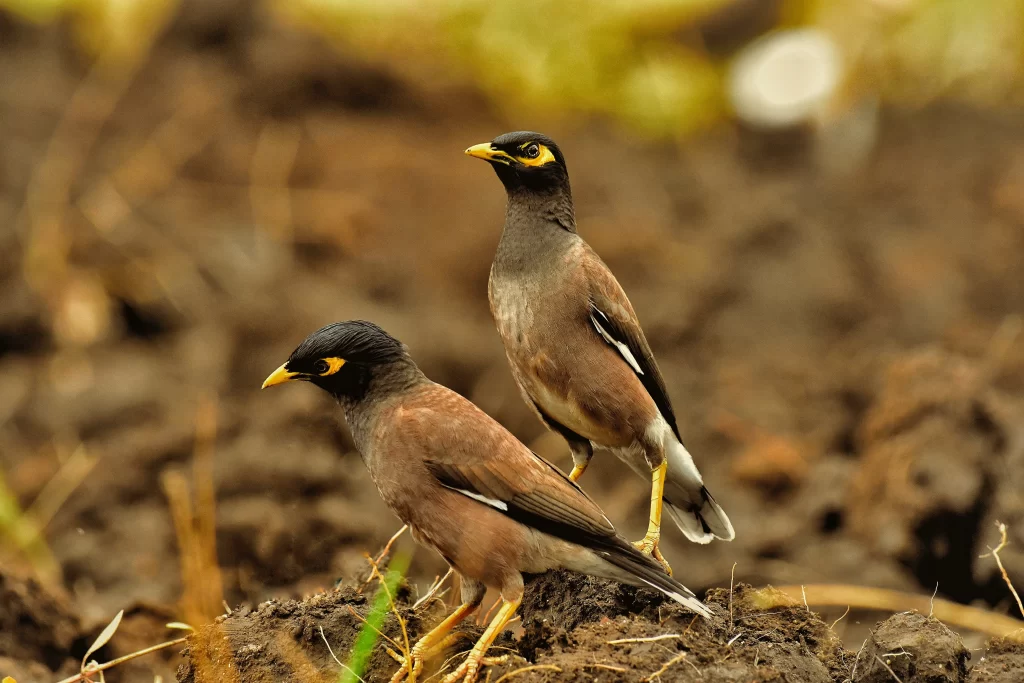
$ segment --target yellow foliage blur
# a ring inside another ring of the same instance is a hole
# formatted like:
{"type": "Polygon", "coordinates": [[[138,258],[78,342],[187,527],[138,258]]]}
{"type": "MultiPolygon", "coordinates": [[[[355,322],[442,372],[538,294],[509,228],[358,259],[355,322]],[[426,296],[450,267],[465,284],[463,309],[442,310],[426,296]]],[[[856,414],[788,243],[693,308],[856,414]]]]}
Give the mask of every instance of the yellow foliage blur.
{"type": "MultiPolygon", "coordinates": [[[[472,80],[500,107],[517,116],[603,114],[654,135],[684,135],[710,126],[728,113],[724,84],[732,53],[712,55],[702,47],[702,22],[743,0],[432,0],[252,0],[268,5],[278,20],[294,22],[376,60],[418,77],[472,80]]],[[[836,43],[845,65],[840,103],[868,97],[917,107],[939,98],[953,98],[984,107],[1021,102],[1024,82],[1024,0],[779,0],[775,27],[815,26],[836,43]]],[[[0,4],[39,21],[51,20],[60,13],[71,12],[84,49],[115,60],[130,59],[145,51],[179,0],[0,0],[0,4]]],[[[732,21],[744,22],[743,11],[734,11],[732,21]]]]}

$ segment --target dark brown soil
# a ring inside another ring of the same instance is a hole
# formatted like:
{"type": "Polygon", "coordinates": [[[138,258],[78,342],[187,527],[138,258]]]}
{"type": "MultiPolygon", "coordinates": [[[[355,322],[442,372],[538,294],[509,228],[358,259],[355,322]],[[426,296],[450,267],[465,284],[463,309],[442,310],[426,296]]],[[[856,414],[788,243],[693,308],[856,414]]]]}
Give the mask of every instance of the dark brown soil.
{"type": "MultiPolygon", "coordinates": [[[[350,652],[370,610],[370,600],[353,585],[317,594],[303,601],[270,601],[255,608],[238,610],[203,628],[190,638],[184,653],[187,661],[178,668],[177,677],[181,683],[196,683],[232,680],[260,683],[285,680],[334,681],[344,672],[331,654],[342,658],[350,652]]],[[[406,623],[406,633],[412,638],[423,634],[445,616],[445,607],[437,600],[413,611],[407,588],[395,595],[396,605],[406,623]]],[[[397,663],[383,648],[388,645],[381,639],[368,662],[364,678],[368,681],[387,681],[397,668],[397,663]]],[[[457,628],[456,633],[463,634],[462,647],[456,645],[427,666],[435,666],[456,652],[468,649],[483,630],[469,623],[457,628]]],[[[390,611],[379,631],[397,644],[405,640],[398,620],[390,611]]],[[[495,645],[507,649],[511,642],[507,633],[495,645]]],[[[368,593],[377,589],[371,586],[368,593]]]]}
{"type": "Polygon", "coordinates": [[[660,678],[667,681],[804,681],[811,683],[839,681],[849,673],[841,640],[819,617],[772,588],[756,589],[742,583],[733,591],[713,589],[705,600],[715,613],[715,619],[704,622],[658,594],[557,572],[532,583],[522,609],[525,634],[519,648],[538,665],[556,665],[561,671],[523,674],[527,681],[569,681],[587,679],[610,681],[641,681],[669,665],[660,678]],[[548,600],[562,592],[579,596],[566,604],[574,607],[563,611],[550,609],[548,600]],[[608,641],[649,638],[674,634],[679,637],[647,642],[613,644],[608,641]],[[535,602],[543,594],[539,611],[535,602]]]}
{"type": "MultiPolygon", "coordinates": [[[[936,620],[914,612],[898,614],[878,624],[859,651],[845,650],[837,633],[815,613],[771,587],[759,589],[741,583],[733,590],[713,589],[706,599],[715,616],[705,622],[656,593],[562,572],[555,572],[530,580],[521,610],[523,632],[518,641],[499,640],[492,654],[509,653],[508,661],[490,668],[491,679],[515,672],[518,680],[543,682],[651,680],[695,682],[884,683],[896,676],[904,683],[965,683],[976,681],[1009,681],[1022,662],[1019,643],[998,640],[968,679],[969,653],[958,636],[936,620]]],[[[363,625],[354,614],[367,615],[367,599],[349,587],[297,602],[267,603],[252,611],[238,611],[192,636],[177,676],[180,682],[218,681],[336,680],[340,667],[331,659],[325,638],[336,652],[348,652],[363,625]]],[[[405,595],[400,596],[399,609],[408,624],[409,638],[417,638],[445,613],[438,603],[413,612],[405,595]]],[[[378,644],[365,676],[368,681],[387,681],[398,666],[378,644]]],[[[433,662],[437,666],[468,648],[481,629],[470,626],[462,642],[433,662]]],[[[402,636],[396,618],[390,613],[381,632],[400,643],[402,636]]]]}
{"type": "MultiPolygon", "coordinates": [[[[493,173],[460,152],[505,130],[533,126],[554,135],[568,155],[581,233],[608,262],[629,293],[663,369],[688,446],[737,529],[736,542],[696,547],[667,529],[663,548],[682,581],[700,593],[729,585],[730,573],[750,584],[856,583],[944,597],[1009,614],[1015,606],[985,547],[997,544],[996,519],[1009,525],[1010,543],[1000,554],[1017,587],[1024,583],[1024,335],[1014,334],[1024,305],[1024,127],[1021,111],[981,112],[952,107],[883,112],[877,145],[864,166],[847,175],[829,174],[805,160],[748,159],[727,127],[681,144],[647,141],[602,121],[511,120],[493,111],[470,85],[404,77],[394,64],[370,63],[270,17],[247,0],[190,1],[120,99],[113,81],[85,81],[89,66],[66,27],[36,27],[0,14],[0,468],[19,505],[28,509],[81,445],[97,463],[47,523],[44,534],[61,568],[56,609],[41,601],[0,601],[0,667],[27,680],[58,679],[120,608],[126,621],[101,656],[112,657],[173,636],[162,624],[182,617],[182,565],[162,483],[167,472],[191,470],[196,414],[204,396],[218,398],[215,464],[217,554],[229,606],[296,599],[367,571],[363,553],[380,547],[399,525],[379,499],[329,401],[298,386],[260,393],[260,383],[308,332],[336,319],[372,318],[407,343],[429,376],[468,396],[540,453],[566,466],[568,449],[538,423],[517,394],[487,311],[485,289],[505,201],[493,173]]],[[[521,646],[528,660],[554,658],[568,669],[573,649],[627,664],[631,655],[604,645],[609,632],[653,634],[660,603],[646,594],[605,587],[583,601],[574,580],[536,584],[521,646]]],[[[756,625],[724,651],[721,636],[745,632],[697,628],[675,645],[635,646],[645,676],[682,648],[692,651],[661,678],[714,666],[744,682],[758,676],[838,675],[822,644],[808,646],[820,622],[756,625]]],[[[613,457],[600,453],[582,483],[627,537],[644,532],[648,489],[613,457]]],[[[111,672],[108,681],[170,679],[178,660],[171,651],[111,672]]],[[[409,579],[420,588],[444,569],[440,559],[420,551],[409,579]]],[[[31,571],[21,554],[0,543],[3,582],[31,571]]],[[[850,648],[868,635],[853,614],[836,627],[850,648]]],[[[349,634],[332,632],[343,651],[349,634]]]]}
{"type": "Polygon", "coordinates": [[[991,642],[982,658],[973,668],[968,679],[968,683],[1015,683],[1024,679],[1024,640],[999,639],[991,642]]]}
{"type": "Polygon", "coordinates": [[[971,656],[958,635],[947,628],[937,620],[914,612],[908,612],[895,615],[878,625],[872,632],[870,637],[856,657],[855,664],[859,673],[857,680],[866,683],[881,683],[892,680],[895,675],[899,680],[923,683],[954,683],[966,679],[967,663],[971,656]]]}
{"type": "Polygon", "coordinates": [[[24,672],[19,680],[25,680],[65,669],[71,652],[81,633],[78,619],[66,597],[49,591],[33,579],[24,579],[15,575],[0,573],[0,659],[0,674],[7,674],[24,666],[24,672]],[[35,663],[38,667],[31,667],[28,663],[35,663]]]}

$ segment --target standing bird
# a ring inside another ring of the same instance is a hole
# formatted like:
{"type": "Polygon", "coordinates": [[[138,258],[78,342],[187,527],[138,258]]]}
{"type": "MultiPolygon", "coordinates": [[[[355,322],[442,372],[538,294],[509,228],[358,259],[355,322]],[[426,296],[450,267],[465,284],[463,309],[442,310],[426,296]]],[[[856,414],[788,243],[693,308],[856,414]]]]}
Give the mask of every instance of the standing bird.
{"type": "Polygon", "coordinates": [[[506,189],[508,201],[503,232],[490,273],[488,288],[490,307],[516,381],[524,397],[548,428],[562,435],[570,446],[574,464],[570,477],[575,482],[587,468],[596,445],[611,450],[638,473],[653,480],[648,532],[636,547],[660,560],[668,572],[672,572],[659,549],[663,500],[680,529],[692,541],[706,544],[714,538],[733,540],[735,533],[727,516],[708,491],[690,454],[683,445],[663,378],[629,300],[610,270],[577,232],[570,186],[564,158],[554,141],[539,133],[522,131],[502,135],[489,142],[470,147],[465,153],[489,162],[506,189]]]}
{"type": "Polygon", "coordinates": [[[415,680],[427,658],[445,649],[449,632],[481,603],[487,586],[499,589],[504,604],[458,669],[444,679],[444,683],[474,680],[492,642],[512,618],[521,601],[524,587],[522,574],[564,568],[633,585],[652,587],[704,617],[711,614],[687,589],[619,535],[597,505],[555,467],[533,453],[504,428],[462,396],[429,380],[411,359],[404,345],[370,322],[350,321],[330,325],[312,333],[264,383],[263,388],[293,380],[307,380],[332,395],[342,407],[356,446],[385,503],[409,527],[415,540],[437,551],[461,577],[462,603],[448,618],[418,641],[392,681],[415,680]]]}

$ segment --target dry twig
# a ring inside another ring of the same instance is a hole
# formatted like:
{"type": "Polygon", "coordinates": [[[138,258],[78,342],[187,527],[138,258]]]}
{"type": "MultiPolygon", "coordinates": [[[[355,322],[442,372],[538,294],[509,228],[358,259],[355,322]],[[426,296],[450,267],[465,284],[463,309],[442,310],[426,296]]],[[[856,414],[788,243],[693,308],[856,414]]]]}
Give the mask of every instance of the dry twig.
{"type": "Polygon", "coordinates": [[[593,668],[612,671],[614,672],[621,673],[628,671],[628,668],[611,665],[596,663],[584,663],[577,665],[581,668],[593,668]]]}
{"type": "Polygon", "coordinates": [[[40,531],[44,530],[57,512],[93,469],[99,458],[88,454],[84,445],[79,443],[70,456],[61,466],[57,473],[47,482],[25,514],[34,521],[40,531]]]}
{"type": "Polygon", "coordinates": [[[80,673],[62,680],[57,683],[75,683],[79,681],[88,681],[89,677],[98,672],[106,670],[123,663],[142,656],[183,643],[187,640],[187,636],[170,641],[168,641],[152,646],[148,647],[101,664],[92,664],[86,665],[80,673]]]}
{"type": "Polygon", "coordinates": [[[1001,539],[999,545],[994,549],[989,547],[990,552],[980,558],[993,557],[1001,573],[1002,577],[1016,601],[1020,613],[1024,618],[1024,605],[1020,596],[1011,581],[998,553],[1008,545],[1007,534],[1007,526],[1003,523],[997,521],[996,525],[1000,532],[1001,539]]]}
{"type": "Polygon", "coordinates": [[[730,631],[735,627],[734,620],[733,602],[734,584],[735,570],[738,563],[734,563],[731,570],[730,579],[729,602],[730,631]]]}
{"type": "Polygon", "coordinates": [[[829,629],[834,630],[837,624],[844,618],[849,614],[851,607],[847,605],[846,611],[830,625],[829,629]]]}
{"type": "Polygon", "coordinates": [[[402,633],[404,644],[403,654],[408,657],[410,656],[411,648],[408,634],[406,621],[398,609],[391,592],[384,577],[380,571],[376,562],[371,559],[370,561],[373,569],[373,573],[380,583],[381,589],[385,591],[391,611],[396,617],[402,633]]]}
{"type": "Polygon", "coordinates": [[[688,654],[687,652],[681,652],[669,660],[657,671],[642,679],[644,682],[648,682],[656,678],[660,678],[661,674],[665,673],[670,668],[681,661],[685,660],[688,654]]]}
{"type": "Polygon", "coordinates": [[[375,575],[379,576],[378,567],[383,560],[390,552],[391,548],[394,543],[402,534],[408,530],[408,525],[403,525],[388,541],[376,558],[368,558],[373,568],[368,576],[364,580],[357,592],[362,593],[370,581],[374,579],[375,575]]]}
{"type": "MultiPolygon", "coordinates": [[[[877,588],[840,584],[806,585],[809,602],[822,607],[838,607],[849,606],[858,608],[894,612],[901,612],[915,610],[924,614],[929,610],[930,597],[877,588]]],[[[937,598],[934,602],[934,617],[948,624],[994,637],[1001,637],[1024,628],[1024,622],[1011,617],[937,598]]],[[[798,600],[801,592],[800,586],[782,586],[777,589],[798,600]]]]}
{"type": "Polygon", "coordinates": [[[529,671],[540,670],[548,670],[560,673],[561,669],[554,665],[531,665],[506,673],[494,681],[494,683],[501,683],[515,676],[529,671]]]}
{"type": "Polygon", "coordinates": [[[444,583],[453,573],[453,570],[450,566],[445,575],[436,579],[427,592],[413,604],[412,609],[415,610],[433,598],[437,592],[444,583]]]}
{"type": "Polygon", "coordinates": [[[664,634],[659,636],[621,639],[607,641],[606,644],[613,645],[639,643],[648,643],[671,639],[677,639],[681,636],[678,634],[664,634]]]}
{"type": "Polygon", "coordinates": [[[322,625],[318,625],[318,627],[321,637],[329,652],[331,657],[339,666],[353,674],[362,683],[366,683],[365,679],[357,674],[337,657],[329,643],[324,632],[322,625]]]}

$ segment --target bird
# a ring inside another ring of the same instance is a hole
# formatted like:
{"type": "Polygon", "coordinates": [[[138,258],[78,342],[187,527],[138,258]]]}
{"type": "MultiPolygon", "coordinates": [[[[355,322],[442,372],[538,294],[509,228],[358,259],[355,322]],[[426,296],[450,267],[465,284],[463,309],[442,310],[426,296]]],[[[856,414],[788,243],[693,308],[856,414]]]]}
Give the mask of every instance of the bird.
{"type": "Polygon", "coordinates": [[[569,478],[576,482],[588,467],[596,447],[610,450],[653,484],[648,530],[636,547],[658,559],[669,573],[671,568],[659,549],[663,505],[689,541],[705,544],[716,538],[729,541],[736,535],[729,518],[709,492],[689,450],[684,446],[664,379],[628,297],[606,264],[578,234],[565,155],[551,138],[536,132],[519,130],[465,149],[465,154],[488,161],[508,193],[504,226],[490,271],[488,289],[490,309],[514,376],[523,398],[547,428],[561,435],[568,443],[574,464],[569,478]]]}
{"type": "Polygon", "coordinates": [[[406,346],[371,322],[355,320],[330,324],[309,335],[263,383],[263,389],[291,381],[306,381],[329,393],[340,405],[357,450],[384,502],[409,528],[414,539],[439,553],[461,579],[461,606],[415,644],[392,681],[415,680],[427,660],[447,647],[451,630],[479,606],[488,586],[500,592],[502,605],[465,660],[443,682],[474,681],[481,667],[496,661],[486,658],[487,649],[515,614],[524,594],[523,573],[536,574],[560,568],[656,590],[705,618],[712,614],[688,589],[667,574],[659,564],[619,535],[599,507],[558,468],[538,456],[493,419],[463,396],[428,379],[412,359],[406,346]]]}

